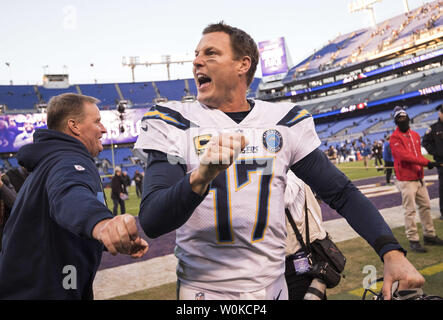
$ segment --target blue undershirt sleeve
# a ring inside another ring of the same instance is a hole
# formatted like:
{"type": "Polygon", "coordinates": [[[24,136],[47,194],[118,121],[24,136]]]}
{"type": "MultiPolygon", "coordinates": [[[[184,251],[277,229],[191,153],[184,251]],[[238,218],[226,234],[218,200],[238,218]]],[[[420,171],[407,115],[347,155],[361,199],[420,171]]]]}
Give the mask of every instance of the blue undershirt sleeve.
{"type": "Polygon", "coordinates": [[[143,180],[143,196],[140,206],[139,221],[146,235],[152,239],[172,231],[183,225],[190,217],[195,209],[203,200],[208,192],[201,196],[192,191],[189,178],[190,174],[186,174],[186,166],[180,163],[176,164],[171,164],[168,160],[168,155],[160,151],[150,150],[145,150],[148,154],[148,162],[145,171],[145,176],[143,180]]]}
{"type": "Polygon", "coordinates": [[[321,150],[317,148],[312,152],[292,166],[291,169],[297,176],[310,186],[313,191],[327,204],[345,218],[352,228],[370,244],[381,258],[387,252],[391,250],[400,250],[405,253],[407,252],[399,245],[392,232],[377,209],[368,198],[363,195],[342,172],[335,167],[321,150]]]}

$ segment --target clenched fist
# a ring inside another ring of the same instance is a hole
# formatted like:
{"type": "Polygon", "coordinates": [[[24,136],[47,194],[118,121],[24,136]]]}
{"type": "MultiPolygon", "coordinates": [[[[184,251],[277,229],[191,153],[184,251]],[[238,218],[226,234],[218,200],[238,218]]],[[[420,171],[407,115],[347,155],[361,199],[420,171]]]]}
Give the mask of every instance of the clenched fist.
{"type": "Polygon", "coordinates": [[[226,133],[211,138],[200,160],[200,164],[197,170],[192,172],[190,178],[190,183],[193,191],[201,195],[204,194],[212,180],[222,171],[228,168],[233,163],[240,153],[249,143],[244,135],[240,133],[226,134],[226,133]]]}
{"type": "Polygon", "coordinates": [[[94,228],[92,233],[93,237],[103,243],[107,249],[112,255],[116,255],[118,253],[131,255],[134,258],[141,258],[148,250],[148,243],[138,235],[138,232],[135,218],[127,213],[123,215],[117,216],[111,219],[107,219],[99,222],[94,228]]]}

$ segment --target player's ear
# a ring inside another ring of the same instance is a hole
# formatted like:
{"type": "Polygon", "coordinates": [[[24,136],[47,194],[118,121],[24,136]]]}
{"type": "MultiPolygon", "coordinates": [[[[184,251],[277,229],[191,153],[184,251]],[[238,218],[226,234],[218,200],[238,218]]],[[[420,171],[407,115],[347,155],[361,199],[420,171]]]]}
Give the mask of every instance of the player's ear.
{"type": "Polygon", "coordinates": [[[68,132],[72,135],[78,136],[80,135],[80,131],[78,125],[78,121],[77,121],[74,119],[68,119],[67,122],[67,128],[68,132]]]}
{"type": "Polygon", "coordinates": [[[247,73],[251,67],[251,58],[248,56],[244,56],[240,59],[239,70],[239,74],[243,75],[247,73]]]}

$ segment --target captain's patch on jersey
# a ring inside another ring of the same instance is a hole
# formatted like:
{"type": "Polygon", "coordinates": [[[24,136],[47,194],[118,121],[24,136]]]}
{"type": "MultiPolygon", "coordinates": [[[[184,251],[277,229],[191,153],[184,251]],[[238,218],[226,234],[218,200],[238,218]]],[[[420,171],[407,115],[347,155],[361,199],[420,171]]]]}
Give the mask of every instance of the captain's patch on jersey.
{"type": "Polygon", "coordinates": [[[195,150],[197,155],[201,155],[204,151],[208,142],[209,142],[212,136],[211,134],[204,134],[206,135],[202,135],[194,137],[193,139],[195,150]]]}
{"type": "Polygon", "coordinates": [[[279,152],[282,147],[283,143],[283,139],[282,136],[279,131],[278,131],[274,129],[268,129],[263,133],[263,137],[262,141],[264,146],[267,151],[274,153],[279,152]]]}
{"type": "Polygon", "coordinates": [[[74,165],[74,168],[78,171],[84,171],[85,169],[83,166],[79,165],[74,165]]]}

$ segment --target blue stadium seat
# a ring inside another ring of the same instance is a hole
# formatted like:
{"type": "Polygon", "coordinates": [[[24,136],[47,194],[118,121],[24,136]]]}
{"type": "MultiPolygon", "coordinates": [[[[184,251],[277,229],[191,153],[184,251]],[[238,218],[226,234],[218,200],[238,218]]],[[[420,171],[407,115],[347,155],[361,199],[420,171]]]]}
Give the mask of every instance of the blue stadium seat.
{"type": "Polygon", "coordinates": [[[49,102],[50,98],[64,93],[78,93],[76,87],[73,85],[67,88],[61,89],[57,88],[51,89],[46,88],[42,86],[38,86],[38,91],[40,94],[44,102],[49,102]]]}
{"type": "Polygon", "coordinates": [[[155,83],[158,89],[161,96],[165,97],[169,100],[173,100],[180,101],[185,94],[185,84],[184,80],[172,80],[168,81],[156,81],[155,83]]]}
{"type": "Polygon", "coordinates": [[[120,98],[114,84],[108,84],[84,84],[78,85],[80,89],[82,94],[94,97],[102,101],[98,105],[100,109],[110,109],[118,104],[120,98]]]}
{"type": "Polygon", "coordinates": [[[144,105],[153,103],[153,102],[156,97],[155,91],[152,85],[152,83],[148,82],[139,82],[135,83],[119,83],[118,85],[122,93],[124,99],[129,100],[136,106],[139,105],[144,105]]]}
{"type": "Polygon", "coordinates": [[[6,104],[8,110],[14,110],[34,109],[34,106],[40,102],[37,96],[35,91],[34,86],[28,85],[2,85],[0,88],[0,104],[6,104]]]}

